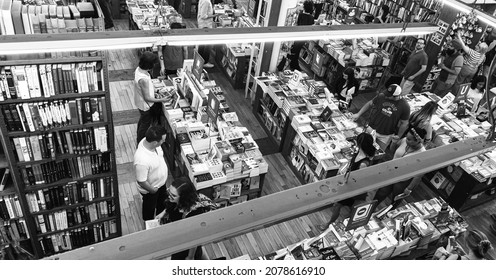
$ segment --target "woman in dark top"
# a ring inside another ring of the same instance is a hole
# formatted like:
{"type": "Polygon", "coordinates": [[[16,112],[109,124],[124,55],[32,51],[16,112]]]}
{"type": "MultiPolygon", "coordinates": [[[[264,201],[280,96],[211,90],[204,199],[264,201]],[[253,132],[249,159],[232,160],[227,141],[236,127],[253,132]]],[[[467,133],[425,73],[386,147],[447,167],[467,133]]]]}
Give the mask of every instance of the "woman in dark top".
{"type": "Polygon", "coordinates": [[[348,68],[344,70],[342,77],[337,80],[336,86],[335,95],[339,100],[344,101],[347,105],[348,108],[351,103],[353,96],[358,90],[358,82],[355,78],[355,70],[351,68],[348,68]]]}
{"type": "MultiPolygon", "coordinates": [[[[299,13],[296,24],[297,26],[312,25],[314,24],[314,15],[313,17],[314,6],[313,1],[307,0],[303,4],[303,12],[299,13]]],[[[290,70],[300,70],[298,59],[302,48],[305,42],[301,41],[295,41],[291,48],[291,53],[288,57],[290,58],[290,70]]]]}
{"type": "MultiPolygon", "coordinates": [[[[377,150],[373,144],[375,139],[369,134],[364,132],[358,135],[356,140],[359,150],[357,155],[354,161],[351,165],[350,170],[353,171],[363,168],[367,167],[373,164],[373,159],[377,150]]],[[[359,203],[365,201],[368,193],[366,193],[350,198],[346,199],[333,204],[331,208],[332,213],[329,222],[325,225],[320,227],[321,230],[325,230],[333,223],[339,218],[341,207],[351,207],[357,202],[359,203]]]]}
{"type": "MultiPolygon", "coordinates": [[[[166,208],[164,211],[157,215],[156,219],[160,220],[164,223],[174,222],[182,219],[205,213],[217,208],[217,205],[214,203],[207,197],[202,194],[197,193],[195,188],[186,178],[179,178],[174,180],[168,190],[169,198],[166,204],[166,208]]],[[[204,254],[201,245],[194,248],[176,253],[171,256],[171,260],[194,260],[207,259],[207,256],[204,254]]]]}

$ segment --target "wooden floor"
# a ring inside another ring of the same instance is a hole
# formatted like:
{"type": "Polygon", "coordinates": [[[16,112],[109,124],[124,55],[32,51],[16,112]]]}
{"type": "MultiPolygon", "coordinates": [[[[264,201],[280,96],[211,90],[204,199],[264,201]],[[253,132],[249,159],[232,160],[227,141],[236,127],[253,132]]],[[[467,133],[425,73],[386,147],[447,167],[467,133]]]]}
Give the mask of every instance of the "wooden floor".
{"type": "MultiPolygon", "coordinates": [[[[116,152],[121,210],[122,229],[124,235],[138,231],[143,230],[143,223],[141,217],[141,197],[136,188],[132,162],[136,144],[136,127],[139,117],[132,98],[133,91],[132,82],[134,70],[137,65],[138,59],[136,50],[115,50],[107,52],[109,57],[111,103],[114,117],[116,152]]],[[[252,258],[267,254],[303,239],[321,234],[317,226],[326,222],[330,217],[331,213],[329,209],[320,211],[232,238],[203,246],[211,259],[222,257],[229,259],[247,254],[252,258]]],[[[208,72],[226,92],[228,103],[238,115],[242,124],[247,127],[255,140],[267,137],[264,131],[251,112],[251,104],[244,96],[244,92],[240,90],[234,90],[218,69],[214,68],[208,72]]],[[[265,195],[289,189],[300,185],[298,180],[292,172],[281,154],[277,153],[265,156],[270,166],[265,182],[263,194],[265,195]]],[[[471,227],[479,229],[488,234],[492,243],[496,245],[496,237],[490,233],[489,228],[492,221],[488,214],[496,213],[496,202],[493,201],[463,213],[468,220],[471,227]]],[[[416,188],[409,200],[416,200],[432,196],[430,190],[423,186],[416,188]]],[[[370,96],[366,95],[361,95],[354,101],[354,105],[358,108],[364,104],[370,96]]],[[[127,29],[127,20],[117,20],[116,29],[127,29]]],[[[349,215],[349,211],[343,210],[341,216],[349,215]]],[[[493,250],[492,257],[496,257],[493,250]]]]}

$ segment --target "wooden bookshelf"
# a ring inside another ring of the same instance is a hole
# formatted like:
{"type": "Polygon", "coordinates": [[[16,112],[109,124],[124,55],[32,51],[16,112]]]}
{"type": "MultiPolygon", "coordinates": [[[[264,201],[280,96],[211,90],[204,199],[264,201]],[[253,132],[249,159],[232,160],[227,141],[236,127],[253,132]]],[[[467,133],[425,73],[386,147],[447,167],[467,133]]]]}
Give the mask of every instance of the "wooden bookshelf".
{"type": "Polygon", "coordinates": [[[5,151],[4,160],[0,156],[0,168],[12,166],[11,174],[13,186],[0,193],[0,197],[16,197],[21,217],[13,217],[10,221],[25,221],[26,229],[29,239],[20,237],[21,245],[33,254],[36,258],[40,258],[113,238],[121,235],[120,211],[114,141],[114,133],[109,88],[107,63],[105,55],[55,58],[51,59],[0,61],[0,69],[10,66],[20,67],[26,74],[25,78],[29,86],[27,92],[20,92],[25,89],[16,87],[17,99],[2,92],[5,101],[0,101],[0,138],[5,151]],[[47,87],[47,79],[38,67],[44,64],[73,64],[92,64],[96,67],[83,70],[72,68],[58,82],[53,78],[52,83],[69,83],[62,87],[47,87]],[[25,69],[24,65],[33,65],[37,71],[30,75],[25,69]],[[17,146],[13,139],[25,139],[26,146],[17,146]],[[48,142],[44,140],[49,133],[57,135],[48,142]],[[30,109],[13,111],[12,108],[24,107],[30,109]],[[69,110],[69,101],[74,102],[73,111],[69,110]],[[85,98],[86,103],[73,101],[85,98]],[[74,211],[87,211],[76,215],[74,211]],[[37,83],[33,79],[38,79],[38,86],[30,86],[37,83]],[[15,121],[23,123],[22,129],[15,121]],[[33,136],[38,136],[39,142],[34,140],[33,136]],[[74,131],[84,131],[77,135],[74,131]],[[45,216],[44,221],[37,216],[45,216]],[[18,159],[21,154],[24,160],[18,159]],[[82,230],[86,235],[83,239],[82,230]]]}

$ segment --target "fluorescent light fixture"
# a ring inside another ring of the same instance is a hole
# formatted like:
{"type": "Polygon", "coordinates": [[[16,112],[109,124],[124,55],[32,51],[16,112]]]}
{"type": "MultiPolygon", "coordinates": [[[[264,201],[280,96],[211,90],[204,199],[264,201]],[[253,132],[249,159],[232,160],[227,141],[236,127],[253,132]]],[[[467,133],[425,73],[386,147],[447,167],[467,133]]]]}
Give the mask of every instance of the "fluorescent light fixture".
{"type": "Polygon", "coordinates": [[[411,23],[403,30],[403,24],[340,25],[332,26],[269,27],[237,28],[199,29],[182,29],[147,31],[125,31],[103,32],[72,33],[41,35],[37,34],[29,35],[10,35],[0,36],[0,54],[23,54],[37,52],[50,52],[139,48],[150,47],[154,45],[190,45],[265,42],[290,41],[306,40],[362,38],[373,36],[377,37],[419,35],[433,33],[439,28],[435,25],[430,23],[411,23]]]}
{"type": "Polygon", "coordinates": [[[455,0],[444,0],[444,5],[446,5],[454,8],[462,12],[467,14],[474,10],[477,15],[479,20],[485,23],[494,27],[496,27],[496,18],[493,17],[478,10],[474,9],[471,7],[465,4],[455,0]]]}

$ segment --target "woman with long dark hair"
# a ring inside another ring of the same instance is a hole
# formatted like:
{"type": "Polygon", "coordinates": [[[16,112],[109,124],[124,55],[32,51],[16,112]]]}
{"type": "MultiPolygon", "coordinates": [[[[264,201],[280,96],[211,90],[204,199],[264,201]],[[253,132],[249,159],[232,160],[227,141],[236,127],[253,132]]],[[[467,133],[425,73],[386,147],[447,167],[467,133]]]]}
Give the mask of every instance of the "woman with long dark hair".
{"type": "MultiPolygon", "coordinates": [[[[157,215],[156,219],[160,220],[164,223],[172,222],[205,213],[217,208],[216,204],[212,202],[209,198],[202,194],[198,193],[194,185],[185,178],[179,178],[174,180],[168,190],[169,196],[165,210],[157,215]]],[[[208,259],[201,245],[187,250],[171,255],[171,260],[193,260],[208,259]]]]}
{"type": "Polygon", "coordinates": [[[485,76],[479,75],[473,78],[471,82],[471,85],[466,98],[468,105],[471,106],[471,112],[475,113],[478,109],[481,104],[481,101],[483,97],[485,92],[486,82],[487,80],[485,76]]]}
{"type": "Polygon", "coordinates": [[[355,70],[351,68],[346,68],[343,73],[342,77],[337,80],[336,87],[336,96],[339,100],[344,101],[347,105],[349,107],[352,101],[354,95],[358,90],[358,82],[355,78],[355,70]]]}
{"type": "Polygon", "coordinates": [[[435,113],[438,107],[437,103],[433,101],[429,101],[420,109],[416,112],[412,113],[409,119],[409,127],[416,127],[421,128],[426,130],[426,135],[424,141],[428,142],[432,140],[432,126],[431,121],[432,117],[435,113]]]}

